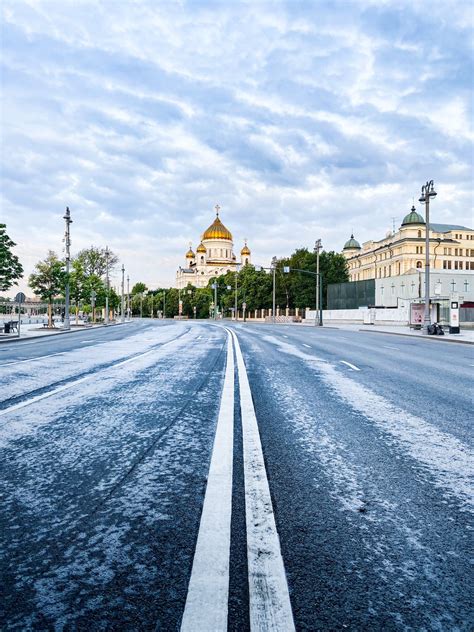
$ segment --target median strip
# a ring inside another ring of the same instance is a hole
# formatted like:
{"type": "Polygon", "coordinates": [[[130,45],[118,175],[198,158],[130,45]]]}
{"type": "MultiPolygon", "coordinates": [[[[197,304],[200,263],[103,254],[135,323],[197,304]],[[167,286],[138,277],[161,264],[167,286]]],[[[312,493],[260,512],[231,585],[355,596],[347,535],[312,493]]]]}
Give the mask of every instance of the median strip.
{"type": "Polygon", "coordinates": [[[181,627],[181,632],[205,632],[227,629],[231,524],[232,496],[234,402],[234,356],[231,336],[227,338],[227,363],[215,438],[192,570],[181,627]]]}
{"type": "Polygon", "coordinates": [[[247,373],[237,336],[233,331],[229,330],[234,340],[238,370],[243,438],[245,497],[250,609],[250,628],[254,631],[264,630],[271,632],[283,631],[288,632],[295,630],[288,587],[275,520],[256,416],[247,373]]]}

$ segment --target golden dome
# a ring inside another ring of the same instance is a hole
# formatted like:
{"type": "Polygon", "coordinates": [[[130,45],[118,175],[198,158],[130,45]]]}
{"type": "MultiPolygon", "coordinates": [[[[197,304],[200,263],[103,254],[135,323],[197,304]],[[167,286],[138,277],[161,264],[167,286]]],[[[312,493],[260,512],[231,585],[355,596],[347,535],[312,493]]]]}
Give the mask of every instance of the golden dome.
{"type": "Polygon", "coordinates": [[[195,257],[195,255],[191,247],[186,254],[186,258],[189,259],[194,259],[195,257]]]}
{"type": "Polygon", "coordinates": [[[228,229],[223,225],[217,212],[216,217],[214,221],[206,230],[203,235],[202,240],[227,240],[232,241],[232,235],[228,229]]]}
{"type": "Polygon", "coordinates": [[[247,240],[245,240],[245,244],[241,251],[241,254],[242,256],[247,255],[247,256],[251,254],[250,248],[249,250],[247,243],[247,240]]]}
{"type": "Polygon", "coordinates": [[[201,242],[197,248],[197,253],[206,253],[207,251],[205,247],[202,242],[201,242]]]}

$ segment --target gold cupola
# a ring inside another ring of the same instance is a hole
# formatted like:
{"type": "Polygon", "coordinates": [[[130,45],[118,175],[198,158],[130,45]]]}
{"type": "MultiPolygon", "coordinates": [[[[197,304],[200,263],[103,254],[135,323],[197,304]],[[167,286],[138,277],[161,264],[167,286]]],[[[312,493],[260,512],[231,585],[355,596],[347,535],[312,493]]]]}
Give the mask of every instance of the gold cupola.
{"type": "Polygon", "coordinates": [[[194,259],[195,257],[195,255],[192,249],[191,242],[189,248],[189,249],[187,253],[186,254],[186,259],[194,259]]]}
{"type": "Polygon", "coordinates": [[[197,248],[197,253],[206,253],[207,251],[205,247],[201,240],[201,242],[197,248]]]}
{"type": "Polygon", "coordinates": [[[214,221],[206,230],[203,235],[202,240],[225,240],[232,241],[232,235],[230,231],[224,226],[219,217],[219,212],[220,208],[219,205],[216,205],[216,217],[214,221]]]}
{"type": "Polygon", "coordinates": [[[241,255],[243,256],[247,256],[251,254],[250,248],[249,250],[247,243],[247,240],[245,240],[245,244],[241,251],[241,255]]]}

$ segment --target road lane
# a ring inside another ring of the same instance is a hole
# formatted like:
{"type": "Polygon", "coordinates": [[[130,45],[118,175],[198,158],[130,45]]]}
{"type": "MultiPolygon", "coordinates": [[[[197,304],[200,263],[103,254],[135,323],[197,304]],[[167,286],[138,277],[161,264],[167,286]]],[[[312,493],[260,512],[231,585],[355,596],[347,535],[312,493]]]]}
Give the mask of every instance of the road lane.
{"type": "MultiPolygon", "coordinates": [[[[418,419],[419,409],[406,413],[416,417],[416,434],[400,437],[397,433],[410,431],[411,418],[402,416],[386,428],[384,414],[392,409],[392,402],[383,401],[388,409],[371,411],[371,405],[380,403],[379,395],[363,385],[364,395],[373,397],[365,408],[349,399],[360,386],[359,381],[364,371],[352,372],[337,368],[338,344],[334,345],[330,356],[301,348],[299,333],[294,343],[275,332],[279,328],[261,327],[248,332],[237,329],[246,362],[260,429],[297,629],[469,629],[473,611],[465,590],[466,577],[470,577],[467,554],[472,513],[468,501],[472,493],[467,474],[472,465],[467,456],[468,447],[438,426],[435,419],[418,419]],[[437,454],[425,449],[430,430],[440,441],[437,454]]],[[[405,404],[402,390],[398,399],[405,404]]],[[[312,347],[317,345],[305,334],[312,347]]]]}
{"type": "Polygon", "coordinates": [[[213,327],[205,345],[192,334],[126,366],[111,369],[99,381],[34,404],[30,409],[23,409],[2,432],[2,553],[7,565],[2,568],[4,617],[12,627],[25,628],[32,622],[38,627],[82,627],[134,626],[144,630],[163,620],[166,630],[177,627],[184,605],[216,420],[216,392],[220,391],[225,354],[223,333],[213,327]]]}
{"type": "MultiPolygon", "coordinates": [[[[472,387],[473,375],[468,366],[473,355],[472,346],[428,341],[415,338],[400,338],[400,351],[383,349],[382,344],[393,342],[393,336],[354,331],[343,331],[349,340],[339,344],[339,331],[332,329],[323,331],[307,327],[293,327],[283,328],[292,343],[311,342],[313,356],[338,364],[342,359],[361,369],[358,377],[359,381],[396,405],[403,404],[410,411],[424,415],[435,421],[440,428],[473,447],[471,423],[472,413],[472,387]]],[[[247,329],[258,337],[270,335],[282,337],[282,328],[268,326],[252,326],[247,329]]]]}

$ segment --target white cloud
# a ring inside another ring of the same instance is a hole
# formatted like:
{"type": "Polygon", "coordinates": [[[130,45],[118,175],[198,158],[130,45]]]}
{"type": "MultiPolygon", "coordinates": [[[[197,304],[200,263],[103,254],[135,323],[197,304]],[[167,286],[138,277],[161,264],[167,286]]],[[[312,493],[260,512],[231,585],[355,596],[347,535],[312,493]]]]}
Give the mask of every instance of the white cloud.
{"type": "Polygon", "coordinates": [[[353,228],[360,241],[379,237],[406,213],[423,182],[434,177],[439,195],[432,209],[436,220],[469,224],[472,190],[471,63],[466,4],[437,3],[427,16],[424,2],[293,3],[119,2],[75,2],[6,0],[3,4],[3,90],[5,98],[2,116],[2,213],[28,274],[49,247],[61,252],[64,206],[69,205],[73,213],[73,249],[108,243],[122,258],[132,279],[154,284],[172,284],[190,239],[195,243],[213,217],[213,205],[220,201],[223,219],[235,235],[236,249],[247,236],[256,259],[264,263],[274,254],[283,255],[322,236],[326,248],[339,250],[353,228]]]}

